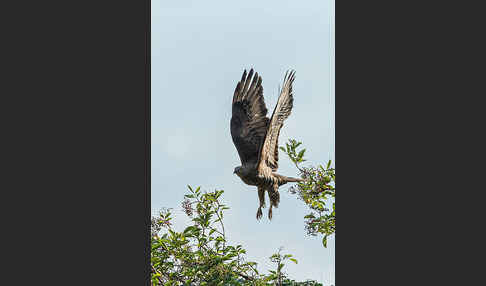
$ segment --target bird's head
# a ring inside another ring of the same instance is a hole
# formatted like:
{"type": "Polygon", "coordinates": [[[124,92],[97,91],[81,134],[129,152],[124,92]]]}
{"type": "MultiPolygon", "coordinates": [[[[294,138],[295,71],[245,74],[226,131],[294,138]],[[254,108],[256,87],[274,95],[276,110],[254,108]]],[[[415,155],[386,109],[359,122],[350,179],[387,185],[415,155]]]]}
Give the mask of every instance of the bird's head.
{"type": "Polygon", "coordinates": [[[235,167],[233,174],[238,174],[236,175],[240,174],[241,166],[236,166],[238,167],[235,167]]]}

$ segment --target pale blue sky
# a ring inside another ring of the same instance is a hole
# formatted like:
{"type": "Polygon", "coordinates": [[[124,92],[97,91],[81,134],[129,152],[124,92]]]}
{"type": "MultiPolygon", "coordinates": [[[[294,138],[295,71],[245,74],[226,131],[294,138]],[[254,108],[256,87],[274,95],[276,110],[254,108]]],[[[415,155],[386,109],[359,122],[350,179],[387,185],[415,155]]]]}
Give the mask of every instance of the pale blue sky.
{"type": "MultiPolygon", "coordinates": [[[[152,0],[152,203],[152,214],[163,207],[174,208],[176,229],[182,230],[188,220],[181,210],[181,202],[189,184],[207,190],[224,189],[223,201],[231,207],[225,218],[225,227],[231,243],[245,246],[248,259],[258,262],[260,272],[274,267],[267,258],[282,245],[285,253],[291,253],[300,262],[296,265],[290,262],[285,269],[295,280],[314,279],[326,284],[334,283],[334,236],[330,240],[327,249],[323,249],[320,238],[307,236],[304,229],[303,216],[308,213],[305,205],[287,192],[289,185],[281,187],[281,202],[278,209],[274,209],[272,222],[268,220],[266,210],[261,221],[254,219],[259,203],[255,187],[245,185],[233,172],[234,167],[240,165],[239,157],[231,139],[229,124],[231,116],[231,101],[236,84],[244,70],[252,67],[262,76],[265,100],[270,117],[278,97],[278,87],[282,82],[286,69],[296,69],[296,79],[294,83],[294,108],[280,133],[280,146],[290,138],[303,141],[309,163],[324,163],[334,158],[334,0],[314,1],[172,1],[152,0]]],[[[279,173],[295,177],[298,173],[287,157],[281,152],[279,173]]]]}

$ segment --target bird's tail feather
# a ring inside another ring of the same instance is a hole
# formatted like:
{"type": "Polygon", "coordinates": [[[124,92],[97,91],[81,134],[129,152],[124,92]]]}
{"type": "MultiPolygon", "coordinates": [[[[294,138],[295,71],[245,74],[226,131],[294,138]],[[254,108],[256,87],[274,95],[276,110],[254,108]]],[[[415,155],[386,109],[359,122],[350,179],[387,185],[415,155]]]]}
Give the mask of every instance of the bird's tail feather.
{"type": "Polygon", "coordinates": [[[285,177],[285,180],[288,182],[303,182],[304,180],[305,179],[299,178],[289,177],[285,177]]]}
{"type": "Polygon", "coordinates": [[[279,179],[279,185],[281,185],[285,184],[289,182],[303,182],[304,180],[305,179],[290,177],[284,176],[276,173],[272,173],[279,179]]]}

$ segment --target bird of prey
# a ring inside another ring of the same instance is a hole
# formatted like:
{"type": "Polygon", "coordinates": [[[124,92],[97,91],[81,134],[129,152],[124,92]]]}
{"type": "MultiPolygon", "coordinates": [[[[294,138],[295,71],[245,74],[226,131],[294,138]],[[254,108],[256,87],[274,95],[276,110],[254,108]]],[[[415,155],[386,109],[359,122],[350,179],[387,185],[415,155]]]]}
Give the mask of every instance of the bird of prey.
{"type": "Polygon", "coordinates": [[[242,164],[234,169],[234,174],[238,175],[244,183],[257,187],[260,204],[256,216],[258,221],[262,216],[262,210],[265,206],[265,191],[267,191],[270,201],[270,208],[268,214],[270,220],[272,216],[272,207],[278,207],[280,197],[278,187],[289,182],[299,182],[304,180],[297,178],[287,177],[276,173],[278,166],[278,137],[284,121],[290,115],[293,104],[292,84],[295,78],[295,71],[286,72],[283,85],[276,105],[271,118],[266,117],[267,111],[263,96],[262,78],[251,69],[247,75],[246,69],[235,89],[232,102],[232,117],[230,123],[231,135],[242,164]]]}

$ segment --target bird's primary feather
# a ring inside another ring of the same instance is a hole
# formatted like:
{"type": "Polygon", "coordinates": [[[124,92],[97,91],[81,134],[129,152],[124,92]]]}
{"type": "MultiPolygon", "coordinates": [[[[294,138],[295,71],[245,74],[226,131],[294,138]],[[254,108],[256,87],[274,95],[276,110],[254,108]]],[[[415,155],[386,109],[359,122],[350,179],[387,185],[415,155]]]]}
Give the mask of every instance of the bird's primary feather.
{"type": "Polygon", "coordinates": [[[232,138],[238,152],[242,165],[255,164],[258,160],[258,154],[270,120],[266,117],[267,111],[263,96],[262,78],[256,73],[252,81],[253,69],[251,69],[248,75],[244,72],[241,80],[237,85],[234,93],[232,107],[232,115],[230,127],[232,138]]]}
{"type": "Polygon", "coordinates": [[[292,84],[295,78],[295,71],[291,71],[290,74],[286,73],[284,80],[284,84],[282,89],[276,106],[273,112],[260,154],[258,167],[259,171],[267,173],[269,172],[268,167],[274,172],[278,169],[278,139],[284,120],[288,118],[291,112],[293,105],[293,97],[292,84]]]}

